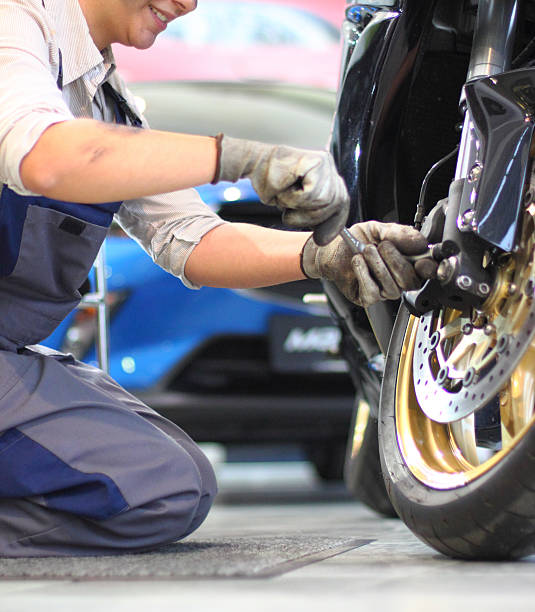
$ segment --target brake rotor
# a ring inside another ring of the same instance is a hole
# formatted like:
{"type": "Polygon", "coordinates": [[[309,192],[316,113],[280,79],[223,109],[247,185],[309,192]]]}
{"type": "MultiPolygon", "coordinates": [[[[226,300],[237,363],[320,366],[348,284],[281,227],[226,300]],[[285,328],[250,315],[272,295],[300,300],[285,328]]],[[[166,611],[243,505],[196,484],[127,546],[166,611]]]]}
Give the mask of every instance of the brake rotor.
{"type": "Polygon", "coordinates": [[[506,384],[531,342],[535,334],[535,251],[534,228],[535,204],[533,203],[526,209],[521,242],[517,252],[502,256],[498,262],[496,280],[491,294],[479,310],[468,313],[447,309],[428,313],[420,317],[416,334],[413,364],[413,380],[416,397],[421,410],[432,420],[441,423],[452,422],[466,417],[489,403],[506,384]]]}

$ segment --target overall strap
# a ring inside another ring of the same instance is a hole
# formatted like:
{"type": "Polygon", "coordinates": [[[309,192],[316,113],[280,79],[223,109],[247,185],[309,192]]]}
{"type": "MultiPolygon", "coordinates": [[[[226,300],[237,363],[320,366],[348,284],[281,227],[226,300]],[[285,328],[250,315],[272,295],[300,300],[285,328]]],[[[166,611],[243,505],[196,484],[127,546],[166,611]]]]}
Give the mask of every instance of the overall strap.
{"type": "Polygon", "coordinates": [[[120,93],[116,91],[107,80],[102,86],[105,96],[113,101],[115,108],[116,119],[118,123],[126,123],[126,119],[128,119],[133,127],[142,127],[142,122],[138,115],[134,112],[124,97],[120,93]]]}

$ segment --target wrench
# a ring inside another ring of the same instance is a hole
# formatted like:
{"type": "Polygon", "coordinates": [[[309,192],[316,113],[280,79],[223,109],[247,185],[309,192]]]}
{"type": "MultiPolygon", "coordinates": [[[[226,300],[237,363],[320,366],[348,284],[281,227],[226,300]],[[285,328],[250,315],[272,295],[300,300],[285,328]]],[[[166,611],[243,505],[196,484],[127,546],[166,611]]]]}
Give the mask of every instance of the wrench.
{"type": "MultiPolygon", "coordinates": [[[[442,259],[440,252],[442,245],[440,244],[429,244],[427,250],[422,253],[415,255],[407,255],[403,256],[410,262],[413,263],[422,259],[430,258],[435,259],[442,259]]],[[[340,234],[346,244],[354,254],[360,254],[364,251],[365,245],[353,236],[347,228],[343,228],[340,234]]]]}

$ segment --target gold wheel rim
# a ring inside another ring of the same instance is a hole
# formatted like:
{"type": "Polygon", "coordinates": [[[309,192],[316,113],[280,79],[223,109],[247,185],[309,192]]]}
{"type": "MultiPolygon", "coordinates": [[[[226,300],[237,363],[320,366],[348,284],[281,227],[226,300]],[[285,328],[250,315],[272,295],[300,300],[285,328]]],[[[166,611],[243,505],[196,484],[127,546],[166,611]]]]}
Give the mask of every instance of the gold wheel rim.
{"type": "Polygon", "coordinates": [[[363,443],[366,430],[369,422],[370,412],[370,407],[368,402],[361,398],[360,398],[358,403],[356,420],[353,430],[353,434],[351,450],[351,457],[355,458],[360,451],[363,443]]]}
{"type": "MultiPolygon", "coordinates": [[[[493,401],[500,418],[500,446],[493,449],[478,447],[479,440],[474,413],[453,422],[440,423],[427,416],[418,401],[415,386],[413,364],[417,342],[416,338],[420,319],[410,316],[404,338],[398,368],[395,395],[396,434],[399,448],[407,466],[415,477],[427,486],[437,489],[450,489],[463,486],[488,472],[515,448],[535,420],[535,337],[531,340],[508,380],[498,392],[493,401]]],[[[495,289],[483,307],[484,314],[493,324],[510,326],[511,319],[523,324],[528,303],[526,285],[535,275],[532,211],[530,210],[521,252],[502,261],[495,289]],[[514,282],[518,285],[518,296],[509,296],[507,288],[514,282]]],[[[456,326],[460,336],[464,321],[470,321],[458,311],[443,309],[435,320],[437,326],[456,326]]],[[[472,352],[480,361],[487,359],[492,347],[484,355],[479,346],[472,352]]],[[[463,356],[465,369],[473,366],[469,356],[463,356]]],[[[448,341],[455,352],[455,341],[448,341]]],[[[457,346],[466,340],[460,337],[457,346]]]]}

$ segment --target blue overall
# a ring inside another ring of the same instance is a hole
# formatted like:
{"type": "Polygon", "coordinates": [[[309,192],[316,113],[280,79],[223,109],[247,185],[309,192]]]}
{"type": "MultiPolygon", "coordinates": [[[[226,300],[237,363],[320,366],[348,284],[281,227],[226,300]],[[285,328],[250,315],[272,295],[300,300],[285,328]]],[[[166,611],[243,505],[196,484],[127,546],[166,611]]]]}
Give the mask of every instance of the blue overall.
{"type": "MultiPolygon", "coordinates": [[[[80,301],[79,288],[83,285],[120,203],[88,205],[58,201],[43,197],[22,197],[4,185],[0,199],[0,556],[93,555],[145,550],[177,540],[192,532],[205,518],[216,491],[214,474],[204,454],[182,430],[150,409],[97,369],[76,361],[73,357],[37,346],[80,301]]],[[[118,93],[105,83],[105,96],[114,103],[117,121],[136,123],[136,118],[118,93]]]]}

